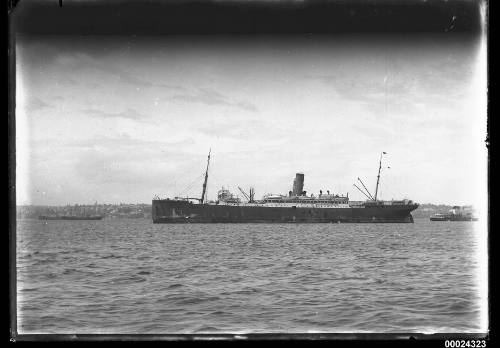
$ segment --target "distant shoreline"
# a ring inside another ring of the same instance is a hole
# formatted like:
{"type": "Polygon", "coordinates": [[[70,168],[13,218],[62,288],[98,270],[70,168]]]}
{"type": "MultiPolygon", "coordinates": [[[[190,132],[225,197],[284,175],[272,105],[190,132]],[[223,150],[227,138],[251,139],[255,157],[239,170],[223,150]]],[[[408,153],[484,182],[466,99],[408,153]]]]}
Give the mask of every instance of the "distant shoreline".
{"type": "MultiPolygon", "coordinates": [[[[151,218],[151,204],[141,203],[123,203],[119,204],[113,204],[61,205],[57,206],[43,205],[16,205],[16,215],[17,219],[38,219],[38,215],[60,215],[74,213],[84,215],[89,213],[94,214],[103,215],[105,219],[128,219],[132,218],[137,219],[147,219],[151,218]]],[[[447,213],[454,205],[437,204],[427,203],[419,206],[411,215],[415,218],[427,218],[433,214],[442,213],[447,213]]]]}

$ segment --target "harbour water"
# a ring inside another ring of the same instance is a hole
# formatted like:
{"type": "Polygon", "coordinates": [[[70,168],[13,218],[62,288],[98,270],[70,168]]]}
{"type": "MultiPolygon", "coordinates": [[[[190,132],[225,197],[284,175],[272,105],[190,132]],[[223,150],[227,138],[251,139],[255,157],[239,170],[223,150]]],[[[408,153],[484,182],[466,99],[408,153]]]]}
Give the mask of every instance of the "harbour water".
{"type": "Polygon", "coordinates": [[[426,219],[416,219],[414,224],[198,224],[177,225],[156,224],[144,219],[105,219],[100,221],[55,221],[21,220],[17,221],[17,320],[19,333],[125,333],[129,334],[152,333],[235,333],[380,332],[478,332],[482,331],[477,254],[476,222],[431,222],[426,219]]]}

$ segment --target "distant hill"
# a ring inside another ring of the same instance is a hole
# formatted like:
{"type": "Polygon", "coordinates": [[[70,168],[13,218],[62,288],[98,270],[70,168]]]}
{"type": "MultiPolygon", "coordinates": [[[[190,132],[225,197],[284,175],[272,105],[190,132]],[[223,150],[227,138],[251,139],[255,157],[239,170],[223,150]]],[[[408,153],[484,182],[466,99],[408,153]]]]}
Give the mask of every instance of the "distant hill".
{"type": "MultiPolygon", "coordinates": [[[[95,210],[95,213],[103,215],[109,218],[149,218],[151,214],[151,204],[105,204],[94,206],[96,205],[79,206],[80,209],[95,210]]],[[[17,206],[17,218],[38,218],[39,215],[44,214],[48,214],[48,212],[55,212],[68,213],[69,206],[52,207],[44,206],[17,206]]],[[[412,214],[414,218],[427,218],[436,213],[447,213],[454,206],[448,205],[438,205],[427,203],[429,204],[421,204],[412,214]]]]}
{"type": "Polygon", "coordinates": [[[139,203],[133,204],[122,204],[105,204],[83,205],[47,206],[21,205],[16,207],[17,219],[37,219],[41,215],[84,215],[93,214],[102,215],[106,218],[151,218],[151,204],[143,204],[139,203]]]}
{"type": "Polygon", "coordinates": [[[427,218],[434,214],[439,213],[445,213],[450,212],[448,211],[454,207],[450,205],[444,205],[442,204],[438,205],[427,203],[429,204],[421,204],[416,210],[411,213],[414,218],[422,218],[427,217],[427,218]]]}

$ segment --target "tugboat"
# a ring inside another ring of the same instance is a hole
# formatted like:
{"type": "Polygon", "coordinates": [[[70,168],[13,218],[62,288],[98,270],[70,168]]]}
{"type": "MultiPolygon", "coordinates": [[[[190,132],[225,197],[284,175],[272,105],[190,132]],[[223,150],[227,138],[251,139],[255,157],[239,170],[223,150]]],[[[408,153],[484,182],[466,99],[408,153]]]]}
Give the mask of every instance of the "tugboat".
{"type": "Polygon", "coordinates": [[[318,196],[308,195],[304,189],[304,173],[297,173],[292,188],[288,195],[276,194],[267,194],[260,200],[255,200],[253,187],[248,195],[239,187],[247,200],[243,202],[226,189],[219,190],[216,201],[206,201],[206,190],[210,160],[209,151],[201,198],[178,197],[162,199],[156,197],[152,201],[152,218],[154,223],[304,223],[346,223],[350,222],[381,223],[413,223],[411,212],[417,208],[419,204],[407,199],[386,201],[378,199],[378,191],[382,161],[382,156],[385,152],[381,152],[376,186],[374,196],[370,193],[362,181],[358,178],[366,191],[361,190],[358,186],[353,185],[367,197],[366,201],[349,201],[349,195],[335,194],[328,190],[325,195],[321,189],[318,196]]]}

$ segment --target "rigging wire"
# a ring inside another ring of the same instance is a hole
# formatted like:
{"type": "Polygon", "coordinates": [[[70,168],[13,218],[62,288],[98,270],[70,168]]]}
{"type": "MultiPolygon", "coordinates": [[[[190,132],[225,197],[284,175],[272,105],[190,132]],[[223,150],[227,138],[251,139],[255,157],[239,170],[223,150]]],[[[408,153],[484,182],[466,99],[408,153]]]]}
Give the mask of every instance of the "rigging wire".
{"type": "Polygon", "coordinates": [[[194,185],[195,184],[206,174],[204,173],[197,177],[184,189],[177,194],[177,196],[181,197],[181,195],[187,191],[189,191],[194,185]]]}
{"type": "Polygon", "coordinates": [[[177,185],[177,184],[181,178],[185,178],[186,176],[185,174],[192,171],[196,166],[199,166],[199,162],[193,162],[193,164],[188,168],[175,177],[172,183],[170,183],[170,187],[171,186],[173,191],[176,189],[177,185]]]}

